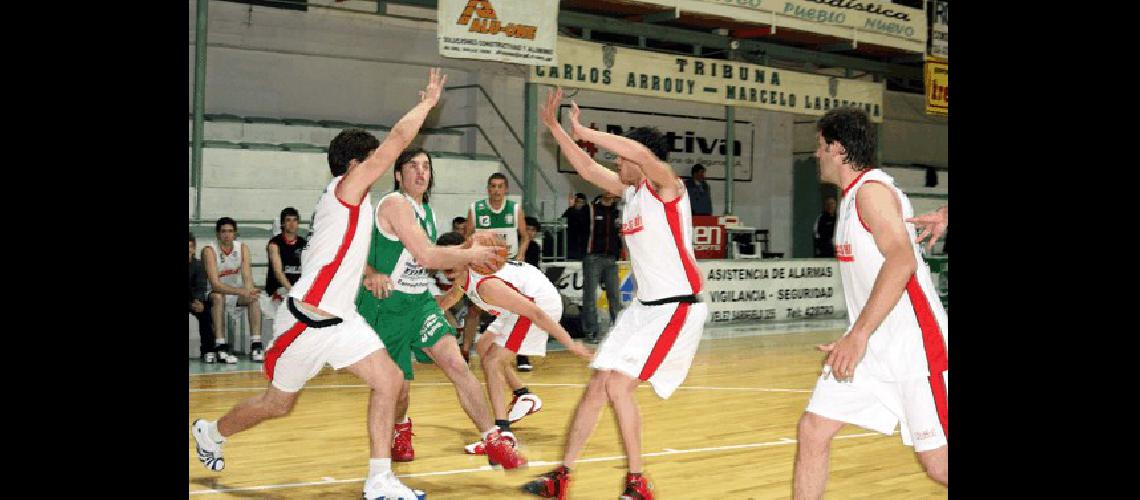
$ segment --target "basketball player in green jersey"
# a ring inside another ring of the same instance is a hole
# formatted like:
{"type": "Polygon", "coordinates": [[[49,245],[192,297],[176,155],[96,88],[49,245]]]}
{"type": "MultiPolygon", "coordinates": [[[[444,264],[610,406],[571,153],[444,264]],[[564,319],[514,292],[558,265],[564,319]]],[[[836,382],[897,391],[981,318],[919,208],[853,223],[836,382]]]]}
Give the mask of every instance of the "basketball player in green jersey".
{"type": "MultiPolygon", "coordinates": [[[[468,212],[465,237],[469,239],[475,230],[489,230],[498,234],[507,242],[509,260],[525,261],[526,250],[530,242],[530,235],[525,229],[525,214],[521,206],[506,197],[509,186],[507,178],[504,174],[497,172],[488,177],[487,190],[488,198],[474,202],[468,212]]],[[[465,326],[462,352],[468,353],[474,337],[478,329],[480,316],[483,312],[479,307],[469,307],[465,326]]],[[[519,355],[516,363],[519,371],[531,371],[531,366],[527,357],[519,355]]]]}
{"type": "Polygon", "coordinates": [[[455,387],[460,404],[482,435],[491,465],[512,469],[526,463],[517,451],[514,436],[509,432],[500,432],[479,383],[460,354],[454,331],[428,287],[433,278],[426,269],[444,269],[483,260],[486,247],[472,244],[473,251],[439,247],[433,244],[438,229],[428,200],[433,182],[430,157],[424,149],[416,148],[401,152],[394,165],[395,190],[382,197],[378,203],[363,283],[356,297],[357,310],[379,336],[392,359],[403,372],[405,378],[396,403],[396,418],[391,459],[398,462],[415,460],[412,442],[412,422],[407,418],[410,382],[413,378],[412,355],[421,363],[436,362],[455,387]]]}

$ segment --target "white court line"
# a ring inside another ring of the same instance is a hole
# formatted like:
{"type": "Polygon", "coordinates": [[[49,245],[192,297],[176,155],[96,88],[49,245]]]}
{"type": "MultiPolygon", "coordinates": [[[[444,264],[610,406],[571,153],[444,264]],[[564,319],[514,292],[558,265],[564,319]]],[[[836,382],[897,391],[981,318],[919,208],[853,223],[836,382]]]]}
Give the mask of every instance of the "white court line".
{"type": "MultiPolygon", "coordinates": [[[[219,489],[189,490],[190,495],[212,494],[245,491],[255,491],[346,483],[363,482],[366,478],[359,478],[336,480],[326,477],[320,481],[219,489]]],[[[663,452],[645,453],[642,457],[653,457],[682,454],[713,452],[794,444],[796,440],[784,437],[778,440],[766,442],[679,450],[666,447],[663,452]]],[[[496,470],[487,465],[476,468],[458,469],[442,471],[405,474],[399,474],[398,478],[411,478],[431,476],[463,474],[496,470]]],[[[621,460],[625,460],[625,455],[620,456],[598,457],[578,460],[579,463],[586,462],[605,462],[621,460]]],[[[833,439],[840,439],[881,436],[879,433],[864,433],[851,435],[837,436],[833,439]]],[[[533,461],[528,466],[541,467],[560,465],[562,462],[548,461],[533,461]]]]}
{"type": "MultiPolygon", "coordinates": [[[[812,389],[794,389],[751,387],[726,387],[704,386],[681,386],[677,389],[698,390],[724,390],[770,392],[786,392],[811,393],[812,389]]],[[[262,391],[266,387],[236,387],[232,388],[207,388],[189,389],[189,393],[220,392],[249,392],[262,391]]],[[[304,389],[358,389],[369,388],[363,384],[328,384],[326,385],[306,385],[304,389]]],[[[587,384],[533,383],[525,385],[536,387],[571,387],[584,388],[587,384]]],[[[452,386],[451,382],[424,382],[422,383],[412,383],[411,386],[452,386]]],[[[652,388],[649,384],[638,386],[643,389],[652,388]]],[[[487,385],[483,381],[482,385],[487,385]]]]}

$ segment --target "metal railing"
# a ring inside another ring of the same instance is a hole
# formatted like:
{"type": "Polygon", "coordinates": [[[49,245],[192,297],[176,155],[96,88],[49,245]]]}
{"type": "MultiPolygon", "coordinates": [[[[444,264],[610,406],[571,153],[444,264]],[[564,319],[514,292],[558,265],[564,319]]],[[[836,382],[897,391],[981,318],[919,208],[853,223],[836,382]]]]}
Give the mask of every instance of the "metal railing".
{"type": "MultiPolygon", "coordinates": [[[[490,105],[493,110],[519,147],[525,149],[523,141],[492,98],[481,84],[468,84],[466,85],[449,86],[444,88],[445,91],[468,89],[478,89],[490,105]]],[[[438,129],[459,128],[476,128],[507,169],[515,183],[521,187],[521,182],[503,155],[482,127],[478,123],[472,124],[455,125],[448,127],[437,127],[438,129]]],[[[541,168],[534,168],[552,195],[559,194],[551,181],[541,168]]],[[[535,200],[535,206],[545,206],[544,199],[540,204],[541,196],[539,200],[535,200]]]]}

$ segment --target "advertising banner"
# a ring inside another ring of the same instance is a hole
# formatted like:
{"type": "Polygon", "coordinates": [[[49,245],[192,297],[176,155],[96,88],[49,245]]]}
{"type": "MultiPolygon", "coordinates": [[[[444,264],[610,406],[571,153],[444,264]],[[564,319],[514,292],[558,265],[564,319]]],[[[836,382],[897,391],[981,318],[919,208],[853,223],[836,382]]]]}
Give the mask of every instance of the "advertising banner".
{"type": "Polygon", "coordinates": [[[948,2],[944,1],[931,1],[931,14],[930,55],[948,60],[948,2]]]}
{"type": "Polygon", "coordinates": [[[441,56],[453,58],[476,59],[532,65],[539,64],[547,65],[557,63],[556,54],[558,0],[438,0],[437,12],[439,49],[441,56]]]}
{"type": "Polygon", "coordinates": [[[948,88],[949,84],[948,73],[948,61],[936,58],[928,57],[925,63],[924,80],[925,80],[926,110],[928,114],[948,115],[948,88]]]}
{"type": "Polygon", "coordinates": [[[724,226],[720,221],[720,216],[692,216],[693,232],[693,247],[695,256],[698,260],[711,259],[724,259],[727,254],[727,247],[728,243],[727,232],[724,226]]]}
{"type": "MultiPolygon", "coordinates": [[[[725,120],[721,118],[705,117],[598,107],[582,106],[579,102],[582,113],[583,125],[589,128],[618,135],[622,135],[631,128],[646,126],[654,127],[663,133],[670,148],[668,162],[679,175],[688,175],[693,165],[698,164],[706,166],[706,179],[721,180],[725,178],[725,157],[727,146],[725,138],[725,120]]],[[[735,170],[734,182],[750,182],[753,175],[753,148],[756,134],[754,125],[751,121],[735,120],[733,145],[735,170]]],[[[589,154],[596,161],[604,165],[616,166],[617,156],[586,141],[577,141],[578,146],[589,154]]],[[[558,171],[572,173],[576,172],[563,155],[558,154],[558,171]]],[[[560,118],[565,129],[570,131],[569,118],[569,103],[560,107],[560,118]]]]}
{"type": "MultiPolygon", "coordinates": [[[[838,272],[838,261],[834,259],[797,259],[793,260],[749,261],[698,261],[697,265],[703,276],[710,313],[706,325],[744,322],[846,318],[847,313],[838,272]]],[[[549,277],[553,268],[559,268],[560,274],[554,282],[557,288],[574,304],[581,304],[582,275],[580,262],[553,262],[542,264],[549,277]]],[[[623,304],[634,300],[636,284],[627,262],[620,262],[619,267],[620,296],[623,304]]],[[[605,295],[599,288],[596,296],[600,315],[609,310],[605,295]]]]}
{"type": "Polygon", "coordinates": [[[775,26],[777,31],[781,28],[789,28],[852,40],[857,43],[868,43],[920,53],[925,53],[927,37],[926,11],[921,9],[895,4],[888,1],[838,0],[637,0],[640,2],[678,9],[682,12],[715,16],[739,22],[775,26]]]}
{"type": "Polygon", "coordinates": [[[864,109],[874,123],[881,123],[884,84],[864,81],[804,73],[740,62],[650,52],[560,37],[557,44],[557,64],[534,65],[530,75],[530,82],[601,91],[730,106],[754,108],[818,116],[833,108],[842,107],[856,107],[864,109]]]}

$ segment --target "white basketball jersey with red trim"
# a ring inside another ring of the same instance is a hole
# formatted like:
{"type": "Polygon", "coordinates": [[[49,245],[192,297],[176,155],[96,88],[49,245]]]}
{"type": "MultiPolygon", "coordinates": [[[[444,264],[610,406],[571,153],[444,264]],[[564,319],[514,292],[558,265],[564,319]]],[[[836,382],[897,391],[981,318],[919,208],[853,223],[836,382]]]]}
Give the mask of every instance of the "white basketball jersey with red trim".
{"type": "Polygon", "coordinates": [[[465,293],[475,305],[495,316],[502,314],[511,314],[511,312],[503,308],[486,303],[480,296],[477,289],[479,284],[488,279],[499,278],[524,296],[536,301],[541,298],[546,298],[557,301],[561,299],[557,290],[542,271],[532,265],[524,262],[509,260],[500,270],[492,275],[482,275],[470,269],[467,285],[464,289],[465,293]]]}
{"type": "Polygon", "coordinates": [[[366,193],[359,205],[350,205],[338,199],[335,194],[335,188],[344,177],[333,178],[319,199],[314,210],[312,231],[302,255],[302,275],[290,292],[290,296],[339,317],[343,317],[355,311],[354,301],[360,286],[363,269],[366,262],[374,220],[370,198],[370,194],[366,193]]]}
{"type": "MultiPolygon", "coordinates": [[[[932,337],[941,339],[941,350],[945,354],[948,328],[947,318],[932,280],[929,268],[921,256],[918,244],[911,244],[917,267],[898,303],[870,337],[866,353],[856,372],[865,371],[881,380],[900,380],[920,376],[929,376],[926,348],[931,346],[924,346],[923,329],[924,324],[932,337]]],[[[856,202],[856,193],[868,182],[882,183],[892,190],[900,201],[903,218],[913,217],[913,208],[906,195],[894,185],[893,178],[879,169],[867,169],[844,190],[837,216],[836,232],[834,241],[849,319],[849,325],[853,325],[870,298],[872,289],[885,259],[876,246],[873,236],[861,219],[856,202]]],[[[907,235],[913,243],[916,236],[914,225],[906,222],[907,235]]]]}
{"type": "Polygon", "coordinates": [[[699,294],[702,288],[700,272],[696,265],[692,245],[692,227],[691,212],[687,192],[680,186],[680,196],[668,203],[663,203],[648,181],[644,181],[637,186],[627,186],[623,193],[624,207],[622,211],[621,232],[630,257],[630,264],[636,280],[636,294],[638,299],[643,302],[681,295],[699,294]]]}
{"type": "Polygon", "coordinates": [[[242,242],[239,240],[235,240],[231,251],[228,255],[223,252],[220,242],[214,241],[207,244],[206,247],[211,247],[215,253],[215,257],[216,268],[219,275],[219,281],[226,285],[239,288],[243,286],[241,273],[242,253],[242,242]]]}

